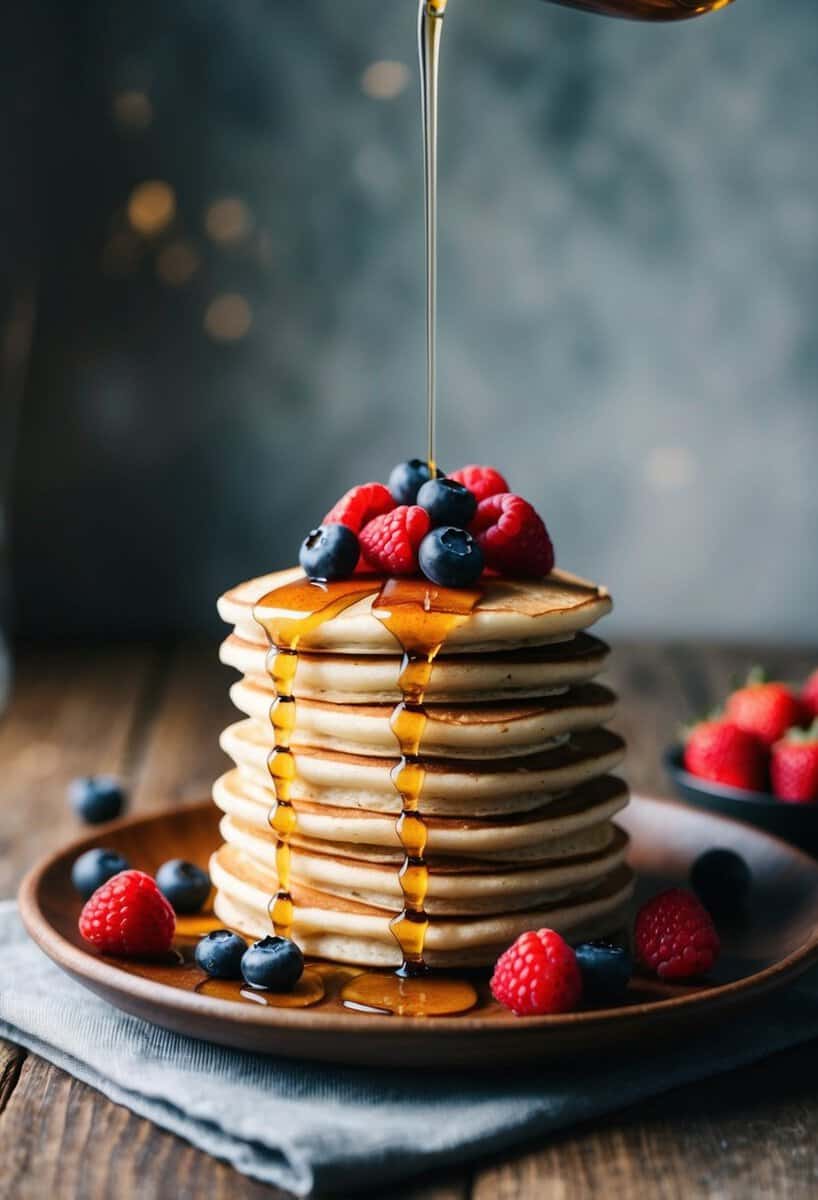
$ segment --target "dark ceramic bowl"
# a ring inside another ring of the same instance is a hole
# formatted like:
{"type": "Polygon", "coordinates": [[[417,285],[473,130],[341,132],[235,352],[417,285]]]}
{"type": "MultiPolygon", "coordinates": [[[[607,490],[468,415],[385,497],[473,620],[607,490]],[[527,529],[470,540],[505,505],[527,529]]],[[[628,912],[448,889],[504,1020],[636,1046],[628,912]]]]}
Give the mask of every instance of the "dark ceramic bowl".
{"type": "Polygon", "coordinates": [[[664,759],[665,767],[681,798],[690,804],[746,822],[787,841],[818,857],[818,804],[795,804],[779,800],[770,793],[745,790],[700,779],[686,771],[683,764],[683,746],[677,743],[666,751],[664,759]]]}

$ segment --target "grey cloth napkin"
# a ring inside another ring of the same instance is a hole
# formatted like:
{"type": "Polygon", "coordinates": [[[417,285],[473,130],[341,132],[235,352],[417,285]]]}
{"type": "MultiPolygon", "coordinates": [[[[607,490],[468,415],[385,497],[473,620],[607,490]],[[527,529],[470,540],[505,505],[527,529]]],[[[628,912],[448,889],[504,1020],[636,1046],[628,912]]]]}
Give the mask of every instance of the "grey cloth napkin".
{"type": "Polygon", "coordinates": [[[719,1026],[636,1057],[619,1057],[518,1070],[439,1074],[406,1071],[403,1079],[391,1072],[313,1065],[235,1051],[173,1034],[119,1012],[62,974],[26,936],[12,902],[0,903],[0,1035],[22,1045],[134,1111],[252,1177],[307,1197],[311,1192],[344,1194],[495,1152],[532,1135],[542,1135],[698,1079],[744,1064],[818,1035],[818,971],[746,1013],[725,1017],[719,1026]]]}

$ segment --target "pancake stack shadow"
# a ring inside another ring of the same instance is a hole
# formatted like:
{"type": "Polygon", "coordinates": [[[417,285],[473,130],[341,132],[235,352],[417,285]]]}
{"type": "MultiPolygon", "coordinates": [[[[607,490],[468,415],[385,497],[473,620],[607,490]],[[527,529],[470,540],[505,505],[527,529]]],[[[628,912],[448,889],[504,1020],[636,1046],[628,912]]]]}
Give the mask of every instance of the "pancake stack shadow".
{"type": "MultiPolygon", "coordinates": [[[[425,704],[428,718],[420,751],[427,771],[420,808],[428,829],[427,962],[431,967],[486,966],[522,931],[550,925],[574,941],[614,931],[622,923],[634,880],[625,863],[627,837],[612,820],[629,800],[626,785],[611,773],[624,757],[624,742],[605,727],[614,714],[616,697],[594,679],[603,667],[609,648],[585,630],[611,609],[605,590],[558,571],[543,582],[490,581],[473,616],[444,647],[434,666],[425,704]]],[[[403,907],[399,876],[403,855],[395,827],[401,804],[390,775],[399,757],[389,718],[398,700],[402,650],[372,612],[368,596],[318,630],[301,644],[295,682],[296,722],[292,746],[297,769],[292,791],[298,826],[291,840],[291,887],[295,908],[293,935],[305,953],[340,962],[396,968],[402,956],[388,923],[403,907]]],[[[252,611],[261,597],[300,574],[289,570],[243,584],[221,599],[218,610],[234,630],[222,645],[221,660],[241,673],[230,694],[243,718],[223,731],[221,746],[236,765],[213,785],[224,843],[210,861],[218,916],[227,924],[255,938],[272,932],[268,906],[276,891],[275,844],[268,817],[275,798],[266,763],[275,741],[268,711],[276,695],[266,668],[268,642],[252,611]]]]}

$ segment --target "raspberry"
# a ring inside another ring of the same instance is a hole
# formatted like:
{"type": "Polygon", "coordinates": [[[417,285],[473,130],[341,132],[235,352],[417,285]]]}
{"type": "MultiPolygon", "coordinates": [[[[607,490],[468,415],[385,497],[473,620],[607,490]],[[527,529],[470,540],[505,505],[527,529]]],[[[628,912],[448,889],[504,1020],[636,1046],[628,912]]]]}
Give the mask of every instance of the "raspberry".
{"type": "Polygon", "coordinates": [[[654,897],[639,910],[635,926],[635,951],[642,964],[664,979],[681,979],[701,976],[712,968],[720,953],[720,941],[710,915],[693,893],[682,889],[670,889],[654,897]]]}
{"type": "Polygon", "coordinates": [[[358,534],[364,526],[375,518],[394,509],[395,503],[387,487],[377,482],[371,482],[351,488],[339,499],[324,519],[323,524],[343,524],[358,534]]]}
{"type": "Polygon", "coordinates": [[[511,1009],[517,1016],[553,1014],[572,1011],[579,1004],[582,991],[582,979],[574,951],[556,931],[545,928],[537,931],[523,933],[497,960],[491,981],[491,991],[497,1001],[511,1009]]]}
{"type": "Polygon", "coordinates": [[[430,527],[430,516],[422,507],[402,505],[385,514],[378,516],[367,524],[360,534],[360,542],[362,553],[368,564],[376,570],[387,575],[411,575],[418,571],[418,548],[430,527]]]}
{"type": "Polygon", "coordinates": [[[541,518],[529,503],[515,494],[504,492],[486,498],[478,504],[477,512],[469,528],[483,551],[486,566],[507,575],[537,577],[547,575],[554,567],[554,549],[546,528],[541,518]]]}
{"type": "Polygon", "coordinates": [[[116,875],[95,891],[83,908],[79,920],[79,930],[83,938],[104,953],[135,957],[160,955],[170,948],[175,929],[175,918],[173,909],[150,876],[138,870],[125,870],[116,875]]]}
{"type": "Polygon", "coordinates": [[[494,468],[489,466],[469,465],[452,473],[449,477],[463,484],[475,497],[478,502],[496,494],[509,492],[509,487],[504,477],[494,468]]]}

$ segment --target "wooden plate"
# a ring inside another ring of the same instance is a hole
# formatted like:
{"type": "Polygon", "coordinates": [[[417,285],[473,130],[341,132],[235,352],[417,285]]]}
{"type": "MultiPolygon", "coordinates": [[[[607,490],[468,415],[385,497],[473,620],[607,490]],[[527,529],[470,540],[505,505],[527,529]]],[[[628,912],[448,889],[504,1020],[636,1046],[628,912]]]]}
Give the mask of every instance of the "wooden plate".
{"type": "MultiPolygon", "coordinates": [[[[76,930],[80,903],[70,884],[70,867],[77,854],[94,845],[106,845],[123,852],[132,865],[152,873],[167,858],[182,856],[204,865],[218,840],[216,809],[209,803],[163,815],[126,820],[95,833],[41,862],[24,880],[20,894],[21,915],[31,936],[62,969],[119,1008],[180,1033],[244,1049],[298,1058],[363,1065],[448,1066],[556,1058],[585,1051],[612,1050],[676,1035],[683,1025],[705,1022],[787,983],[818,958],[818,864],[794,848],[747,826],[672,802],[636,798],[621,819],[633,838],[632,864],[638,873],[641,898],[667,886],[685,883],[691,864],[704,849],[731,846],[745,858],[753,873],[753,889],[746,917],[721,931],[724,949],[712,979],[705,984],[674,986],[637,979],[625,1003],[613,1009],[583,1011],[558,1017],[516,1018],[492,1002],[484,985],[481,1006],[460,1017],[421,1019],[357,1013],[343,1008],[333,987],[317,1006],[295,1010],[270,1007],[240,999],[218,999],[192,990],[204,978],[192,962],[136,963],[101,957],[84,947],[76,930]]],[[[195,928],[188,926],[188,945],[194,942],[195,928]]]]}

